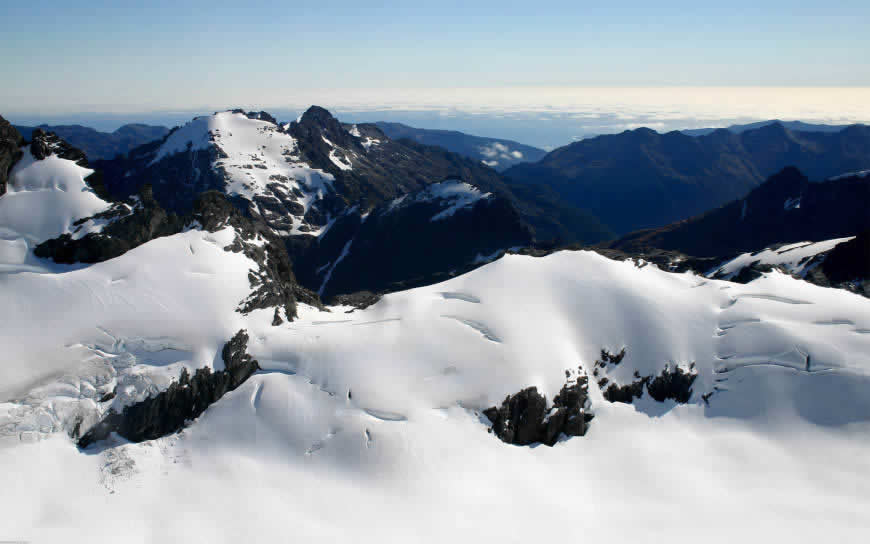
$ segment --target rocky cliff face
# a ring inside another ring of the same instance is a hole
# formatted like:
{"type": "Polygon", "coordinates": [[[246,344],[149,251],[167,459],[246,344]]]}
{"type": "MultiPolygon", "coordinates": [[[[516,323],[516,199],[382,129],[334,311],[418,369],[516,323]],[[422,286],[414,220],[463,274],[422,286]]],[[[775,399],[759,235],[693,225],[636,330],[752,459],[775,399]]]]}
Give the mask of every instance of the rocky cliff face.
{"type": "Polygon", "coordinates": [[[531,243],[532,234],[514,207],[505,199],[456,181],[447,181],[376,207],[364,216],[357,211],[342,216],[333,224],[329,231],[312,245],[303,259],[297,260],[297,272],[302,283],[318,290],[325,297],[365,290],[383,292],[436,282],[469,269],[497,256],[506,249],[531,243]],[[448,190],[467,191],[443,198],[436,196],[439,189],[448,190]]]}
{"type": "Polygon", "coordinates": [[[23,138],[13,126],[0,115],[0,196],[6,193],[6,188],[10,172],[14,164],[20,159],[21,155],[20,147],[23,143],[23,138]]]}
{"type": "Polygon", "coordinates": [[[821,256],[820,264],[809,269],[805,279],[811,282],[821,286],[845,289],[870,298],[870,230],[865,230],[857,235],[854,239],[838,245],[828,253],[821,256]]]}
{"type": "Polygon", "coordinates": [[[199,368],[192,377],[184,370],[177,381],[172,383],[166,390],[141,402],[125,407],[120,414],[110,410],[101,421],[78,438],[78,446],[83,449],[98,441],[106,439],[113,432],[130,441],[137,442],[159,438],[181,430],[187,422],[198,417],[211,405],[229,391],[234,390],[259,369],[258,363],[246,351],[248,336],[243,329],[223,346],[222,354],[225,370],[213,372],[210,368],[199,368]]]}

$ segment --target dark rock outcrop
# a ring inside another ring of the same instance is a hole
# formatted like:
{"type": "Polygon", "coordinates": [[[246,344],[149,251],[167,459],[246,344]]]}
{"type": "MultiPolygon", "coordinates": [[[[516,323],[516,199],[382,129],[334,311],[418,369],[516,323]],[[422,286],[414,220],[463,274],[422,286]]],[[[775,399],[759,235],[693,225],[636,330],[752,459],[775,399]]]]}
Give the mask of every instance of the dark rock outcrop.
{"type": "Polygon", "coordinates": [[[87,157],[83,151],[73,146],[52,132],[46,132],[38,128],[32,132],[32,139],[30,145],[30,150],[35,159],[41,160],[51,155],[55,155],[63,159],[71,160],[80,166],[87,167],[88,165],[87,157]]]}
{"type": "Polygon", "coordinates": [[[599,385],[603,390],[603,396],[610,402],[632,403],[634,400],[642,397],[645,389],[654,400],[661,402],[670,399],[680,404],[688,403],[693,393],[692,386],[697,376],[693,362],[687,371],[677,365],[672,369],[667,365],[659,375],[640,377],[636,376],[636,380],[630,383],[622,385],[611,382],[606,378],[599,379],[599,385]]]}
{"type": "Polygon", "coordinates": [[[381,296],[370,291],[360,291],[341,295],[336,295],[327,301],[330,305],[350,306],[356,309],[364,309],[377,303],[381,298],[381,296]]]}
{"type": "Polygon", "coordinates": [[[666,365],[660,374],[655,376],[641,376],[638,371],[634,371],[634,380],[625,384],[618,384],[606,375],[610,369],[619,365],[626,356],[626,349],[622,348],[618,353],[612,353],[604,349],[601,350],[600,358],[593,365],[593,375],[606,400],[610,402],[632,403],[636,399],[641,398],[646,390],[653,399],[659,402],[672,399],[679,403],[684,404],[688,402],[692,395],[692,386],[697,376],[694,362],[689,365],[688,370],[684,369],[677,365],[672,368],[670,364],[666,365]]]}
{"type": "Polygon", "coordinates": [[[524,445],[542,443],[552,447],[563,433],[568,436],[581,436],[585,435],[593,415],[588,409],[588,379],[579,368],[578,373],[573,377],[571,371],[566,371],[567,382],[556,396],[552,406],[548,408],[546,397],[540,394],[535,387],[530,387],[505,398],[501,405],[488,408],[483,413],[492,423],[490,430],[502,441],[510,444],[524,445]]]}
{"type": "Polygon", "coordinates": [[[16,129],[0,115],[0,196],[6,193],[6,189],[10,173],[14,164],[19,160],[22,155],[20,148],[23,143],[23,138],[16,129]]]}
{"type": "Polygon", "coordinates": [[[870,230],[865,230],[857,235],[853,240],[839,244],[821,258],[821,263],[816,266],[809,265],[806,279],[812,283],[826,287],[834,287],[848,290],[866,297],[870,298],[870,230]]]}
{"type": "Polygon", "coordinates": [[[460,274],[484,262],[481,258],[514,246],[530,244],[534,235],[508,200],[495,196],[483,198],[442,219],[431,219],[452,206],[452,200],[415,199],[419,192],[409,195],[399,203],[388,203],[372,209],[364,220],[357,210],[343,216],[299,258],[295,260],[297,274],[302,284],[314,289],[321,289],[323,297],[364,291],[383,292],[403,289],[448,279],[453,274],[460,274]]]}
{"type": "Polygon", "coordinates": [[[222,353],[225,369],[214,373],[208,368],[201,368],[192,376],[184,369],[177,382],[173,383],[163,392],[132,405],[125,407],[121,413],[110,410],[102,420],[78,439],[78,447],[85,448],[97,441],[104,440],[113,432],[132,442],[139,442],[155,439],[181,430],[187,422],[200,416],[209,406],[240,385],[259,369],[258,363],[246,351],[248,336],[244,330],[240,330],[223,348],[222,353]]]}
{"type": "Polygon", "coordinates": [[[68,264],[79,262],[88,263],[100,262],[117,257],[134,248],[153,239],[181,232],[185,222],[175,214],[166,212],[153,198],[150,186],[145,185],[142,189],[137,202],[131,207],[118,202],[108,210],[89,218],[85,218],[77,222],[78,227],[89,219],[105,220],[109,222],[100,233],[90,233],[76,239],[69,233],[41,243],[34,248],[34,255],[43,258],[50,258],[56,262],[68,264]]]}
{"type": "Polygon", "coordinates": [[[296,318],[296,302],[301,301],[316,307],[322,307],[318,296],[297,283],[285,245],[265,226],[244,216],[222,193],[211,191],[200,194],[194,202],[190,215],[181,217],[162,208],[153,196],[150,186],[146,185],[132,207],[121,202],[94,218],[110,221],[99,233],[90,233],[76,239],[69,233],[41,243],[34,250],[35,255],[62,263],[84,262],[89,263],[101,262],[121,255],[127,251],[158,237],[169,236],[180,232],[188,226],[196,226],[211,233],[230,225],[238,232],[236,238],[225,250],[242,254],[256,262],[257,267],[248,274],[252,292],[240,305],[239,311],[244,313],[263,308],[282,307],[287,320],[296,318]]]}

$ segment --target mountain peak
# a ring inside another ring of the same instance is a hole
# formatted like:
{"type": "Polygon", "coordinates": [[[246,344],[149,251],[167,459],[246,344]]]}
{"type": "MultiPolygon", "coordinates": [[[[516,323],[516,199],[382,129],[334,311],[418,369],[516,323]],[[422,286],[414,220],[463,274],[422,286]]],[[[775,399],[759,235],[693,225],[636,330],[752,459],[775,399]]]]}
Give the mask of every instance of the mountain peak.
{"type": "Polygon", "coordinates": [[[316,105],[312,105],[302,115],[299,120],[299,124],[306,124],[313,123],[322,126],[333,123],[338,123],[337,119],[326,109],[316,105]]]}

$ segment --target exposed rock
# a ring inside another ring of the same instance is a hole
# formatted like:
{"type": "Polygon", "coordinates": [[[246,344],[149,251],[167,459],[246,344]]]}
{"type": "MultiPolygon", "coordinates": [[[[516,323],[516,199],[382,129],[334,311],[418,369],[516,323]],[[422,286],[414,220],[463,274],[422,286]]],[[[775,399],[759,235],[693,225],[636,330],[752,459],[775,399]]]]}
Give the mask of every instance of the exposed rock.
{"type": "Polygon", "coordinates": [[[300,300],[313,306],[322,307],[318,296],[297,284],[285,245],[267,227],[244,216],[222,193],[211,191],[200,194],[194,202],[191,213],[184,218],[163,209],[153,197],[150,186],[145,185],[134,207],[118,203],[109,210],[93,217],[111,221],[98,233],[90,233],[77,239],[68,234],[41,243],[33,250],[37,256],[52,259],[59,263],[100,262],[119,256],[131,249],[158,237],[169,236],[180,232],[188,225],[197,225],[204,230],[214,232],[231,225],[236,231],[238,236],[226,249],[233,252],[240,252],[259,265],[249,274],[252,292],[240,305],[239,311],[245,313],[262,308],[283,307],[288,320],[296,317],[296,301],[300,300]]]}
{"type": "Polygon", "coordinates": [[[237,388],[259,368],[258,362],[246,352],[248,334],[242,329],[223,347],[222,354],[225,370],[213,372],[208,368],[201,368],[191,377],[185,368],[176,382],[172,383],[165,391],[132,405],[125,407],[120,414],[111,409],[102,420],[78,439],[78,447],[84,448],[95,442],[106,439],[113,431],[129,441],[138,442],[159,438],[181,430],[188,420],[195,419],[227,392],[237,388]]]}
{"type": "Polygon", "coordinates": [[[492,195],[480,199],[439,220],[431,219],[452,206],[452,200],[426,198],[426,189],[373,208],[363,217],[358,209],[337,218],[328,231],[314,242],[301,257],[295,260],[297,274],[302,284],[321,291],[325,297],[362,291],[387,292],[445,280],[452,274],[461,274],[485,262],[482,258],[510,247],[527,245],[532,242],[533,234],[507,199],[492,195]]]}
{"type": "Polygon", "coordinates": [[[70,160],[81,166],[88,167],[88,162],[84,152],[79,149],[72,146],[52,132],[46,132],[38,128],[32,132],[32,140],[30,146],[30,150],[35,159],[41,160],[51,155],[55,155],[63,159],[70,160]]]}
{"type": "Polygon", "coordinates": [[[835,287],[845,289],[870,298],[870,230],[865,230],[857,235],[853,240],[839,244],[824,256],[820,264],[810,269],[806,276],[807,280],[818,285],[835,287]]]}
{"type": "MultiPolygon", "coordinates": [[[[651,376],[641,376],[636,370],[634,374],[635,381],[625,384],[617,384],[607,377],[600,377],[597,382],[606,400],[610,402],[632,403],[636,399],[642,398],[645,389],[653,399],[659,402],[671,399],[681,404],[688,403],[693,393],[692,386],[698,375],[693,361],[686,370],[678,365],[666,365],[659,375],[651,376]]],[[[616,356],[603,349],[601,359],[595,363],[595,376],[599,376],[599,369],[605,369],[610,365],[618,365],[625,356],[625,348],[616,356]]]]}
{"type": "Polygon", "coordinates": [[[272,115],[267,112],[263,111],[253,112],[247,112],[242,109],[234,109],[231,113],[239,113],[243,114],[250,119],[266,121],[276,125],[279,123],[272,115]]]}
{"type": "Polygon", "coordinates": [[[584,436],[588,428],[588,424],[594,416],[589,410],[588,389],[588,379],[579,367],[576,377],[569,371],[565,371],[568,380],[554,399],[553,406],[547,409],[546,397],[538,392],[536,387],[529,387],[513,395],[507,396],[501,405],[488,408],[483,413],[492,423],[490,430],[504,442],[517,445],[527,445],[539,442],[552,447],[563,433],[568,436],[584,436]]]}
{"type": "Polygon", "coordinates": [[[0,196],[6,193],[6,188],[9,176],[13,165],[19,160],[22,155],[20,148],[23,143],[23,138],[13,126],[0,115],[0,196]]]}
{"type": "Polygon", "coordinates": [[[334,296],[327,302],[331,305],[348,306],[352,307],[355,309],[364,309],[375,304],[382,298],[381,295],[368,291],[358,291],[358,292],[347,294],[334,296]]]}
{"type": "Polygon", "coordinates": [[[45,241],[34,248],[34,254],[39,257],[50,258],[59,263],[73,263],[77,262],[92,263],[100,262],[120,256],[129,250],[158,237],[167,236],[180,232],[184,223],[176,214],[167,213],[151,196],[150,186],[145,186],[135,206],[129,206],[119,202],[104,212],[77,222],[79,226],[88,219],[109,220],[100,233],[90,233],[77,239],[70,234],[64,234],[57,238],[45,241]]]}

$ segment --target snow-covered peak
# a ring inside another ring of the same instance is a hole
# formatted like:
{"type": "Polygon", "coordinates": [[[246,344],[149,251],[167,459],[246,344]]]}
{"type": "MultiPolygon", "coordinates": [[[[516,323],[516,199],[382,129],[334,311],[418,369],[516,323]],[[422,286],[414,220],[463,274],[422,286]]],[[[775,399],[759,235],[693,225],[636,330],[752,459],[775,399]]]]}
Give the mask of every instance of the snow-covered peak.
{"type": "Polygon", "coordinates": [[[12,169],[6,195],[0,196],[0,267],[6,270],[29,269],[32,248],[38,243],[72,231],[73,224],[78,220],[106,210],[110,205],[96,195],[84,181],[93,171],[78,165],[74,161],[51,155],[41,160],[34,158],[29,149],[25,148],[21,159],[12,169]]]}
{"type": "MultiPolygon", "coordinates": [[[[173,132],[159,148],[151,161],[152,165],[179,152],[214,149],[213,168],[223,172],[226,184],[225,189],[226,194],[241,196],[254,203],[258,198],[287,200],[295,203],[286,211],[282,211],[282,234],[317,233],[319,228],[306,225],[302,218],[312,205],[332,190],[333,175],[311,166],[300,157],[297,141],[285,130],[269,120],[258,119],[237,111],[227,111],[197,118],[173,132]]],[[[336,157],[335,162],[344,169],[351,167],[336,157]]],[[[266,215],[272,211],[264,207],[259,213],[266,215]]]]}

